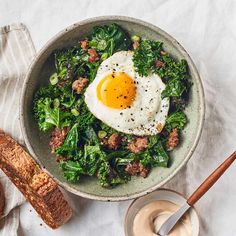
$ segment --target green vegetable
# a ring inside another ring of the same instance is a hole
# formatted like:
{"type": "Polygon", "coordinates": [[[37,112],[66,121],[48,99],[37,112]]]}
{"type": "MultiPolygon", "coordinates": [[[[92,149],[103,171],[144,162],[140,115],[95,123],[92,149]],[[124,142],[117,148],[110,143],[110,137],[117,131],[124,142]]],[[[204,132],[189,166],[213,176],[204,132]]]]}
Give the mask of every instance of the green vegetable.
{"type": "Polygon", "coordinates": [[[85,135],[84,139],[86,139],[86,141],[89,145],[94,144],[98,144],[99,142],[97,135],[93,128],[90,126],[88,126],[85,130],[84,135],[85,135]]]}
{"type": "Polygon", "coordinates": [[[185,90],[186,92],[186,87],[182,81],[177,79],[175,79],[168,81],[168,82],[164,91],[163,90],[161,95],[162,99],[166,97],[181,97],[181,95],[182,95],[185,90]]]}
{"type": "Polygon", "coordinates": [[[111,168],[109,163],[107,162],[102,162],[98,171],[98,178],[99,182],[102,187],[109,187],[110,185],[109,177],[111,176],[111,168]]]}
{"type": "Polygon", "coordinates": [[[34,113],[35,117],[38,122],[39,128],[42,131],[47,131],[53,127],[62,128],[70,125],[70,121],[69,116],[70,118],[70,113],[61,111],[58,107],[53,107],[53,102],[51,98],[40,98],[34,102],[34,113]]]}
{"type": "Polygon", "coordinates": [[[101,150],[99,145],[98,144],[93,146],[85,145],[84,148],[84,162],[83,160],[85,171],[86,169],[86,175],[87,173],[90,177],[91,176],[95,175],[99,166],[101,162],[105,157],[105,153],[101,150]]]}
{"type": "Polygon", "coordinates": [[[153,163],[153,158],[149,150],[144,151],[139,157],[140,159],[140,162],[143,166],[147,168],[152,167],[153,163]]]}
{"type": "Polygon", "coordinates": [[[60,102],[58,98],[55,98],[53,102],[53,104],[54,108],[58,108],[60,106],[60,102]]]}
{"type": "Polygon", "coordinates": [[[141,154],[140,161],[141,164],[146,167],[154,167],[158,166],[163,167],[167,167],[168,165],[169,157],[164,148],[162,144],[162,142],[158,142],[157,145],[155,145],[153,149],[146,150],[145,152],[141,154]]]}
{"type": "Polygon", "coordinates": [[[132,41],[135,42],[139,42],[141,38],[139,36],[135,35],[134,34],[131,38],[132,41]]]}
{"type": "Polygon", "coordinates": [[[134,50],[133,62],[134,62],[135,69],[138,73],[139,75],[144,76],[148,76],[150,72],[154,69],[154,64],[159,55],[162,47],[162,43],[157,41],[147,40],[143,40],[145,41],[141,41],[138,48],[134,50]]]}
{"type": "Polygon", "coordinates": [[[84,153],[78,160],[74,161],[70,161],[64,162],[64,160],[61,164],[61,169],[62,169],[64,173],[64,177],[69,181],[75,182],[80,179],[80,175],[85,175],[94,176],[98,172],[98,176],[99,181],[102,186],[107,187],[120,183],[125,180],[121,180],[120,177],[114,175],[116,175],[111,168],[110,164],[106,161],[104,160],[105,156],[105,153],[101,150],[99,144],[91,146],[92,145],[85,145],[84,148],[84,153]],[[114,176],[115,178],[112,177],[114,176]]]}
{"type": "Polygon", "coordinates": [[[93,31],[89,37],[89,46],[96,49],[99,53],[107,53],[108,56],[110,56],[114,53],[118,51],[124,50],[128,50],[131,46],[131,42],[130,38],[124,30],[116,24],[113,24],[109,25],[99,26],[95,27],[93,31]]]}
{"type": "Polygon", "coordinates": [[[168,54],[164,54],[166,55],[158,55],[158,59],[162,61],[164,63],[164,67],[156,67],[156,65],[153,69],[153,72],[157,73],[160,77],[167,80],[168,81],[174,79],[182,80],[183,81],[187,82],[187,81],[189,78],[186,60],[182,60],[179,62],[177,61],[168,54]]]}
{"type": "Polygon", "coordinates": [[[72,161],[68,160],[70,161],[64,161],[60,162],[60,167],[63,171],[64,178],[68,181],[76,183],[74,182],[76,182],[80,179],[80,175],[83,174],[84,174],[83,168],[81,166],[79,162],[72,161]]]}
{"type": "Polygon", "coordinates": [[[106,131],[100,130],[98,132],[98,137],[101,139],[106,137],[107,133],[106,131]]]}
{"type": "Polygon", "coordinates": [[[156,153],[151,153],[153,154],[153,158],[154,160],[152,165],[155,166],[168,167],[169,156],[167,154],[161,142],[159,142],[155,148],[154,151],[156,153]]]}
{"type": "Polygon", "coordinates": [[[122,166],[127,167],[125,166],[129,164],[136,159],[136,156],[133,154],[130,155],[127,155],[127,157],[119,157],[115,159],[116,165],[117,167],[122,166]]]}
{"type": "MultiPolygon", "coordinates": [[[[94,176],[97,172],[98,169],[101,162],[104,158],[105,155],[98,144],[97,144],[93,146],[89,145],[84,145],[83,155],[80,151],[79,155],[78,155],[74,153],[74,157],[77,156],[77,159],[72,161],[63,162],[61,163],[61,167],[64,173],[64,177],[69,181],[73,182],[79,179],[80,175],[85,175],[94,176]]],[[[60,150],[66,151],[68,156],[68,154],[73,152],[74,151],[70,148],[73,146],[72,139],[76,144],[76,138],[71,135],[69,142],[66,146],[64,144],[56,150],[58,154],[61,154],[60,150]]],[[[68,136],[70,135],[69,133],[68,136]]]]}
{"type": "Polygon", "coordinates": [[[60,101],[62,105],[66,108],[70,108],[74,106],[72,105],[75,105],[76,99],[76,97],[74,93],[72,92],[71,87],[70,85],[69,87],[65,87],[60,89],[61,90],[60,95],[60,101]]]}
{"type": "Polygon", "coordinates": [[[180,129],[178,130],[182,130],[186,124],[187,123],[187,119],[186,115],[182,112],[175,112],[173,113],[169,116],[167,117],[166,122],[165,128],[169,130],[169,131],[175,128],[180,129]]]}
{"type": "Polygon", "coordinates": [[[56,153],[59,155],[70,157],[72,158],[77,156],[78,152],[78,145],[79,139],[78,130],[78,126],[76,123],[71,129],[67,135],[67,136],[63,144],[63,145],[56,149],[56,153]]]}
{"type": "Polygon", "coordinates": [[[106,52],[101,55],[101,60],[103,61],[108,58],[109,54],[106,52]]]}
{"type": "Polygon", "coordinates": [[[87,52],[78,45],[78,46],[70,48],[71,49],[57,51],[55,54],[56,67],[57,71],[58,78],[61,79],[66,80],[67,83],[71,83],[71,79],[76,79],[81,76],[81,77],[85,77],[92,81],[93,80],[100,62],[98,62],[92,63],[88,62],[89,56],[87,52]]]}
{"type": "Polygon", "coordinates": [[[69,49],[65,50],[56,51],[55,54],[55,64],[57,72],[57,75],[59,79],[67,79],[71,80],[75,75],[77,76],[81,76],[85,74],[86,72],[86,63],[88,59],[88,54],[82,49],[78,46],[79,47],[73,47],[69,49]]]}
{"type": "Polygon", "coordinates": [[[100,63],[100,61],[96,61],[98,62],[88,63],[87,64],[87,70],[88,70],[86,75],[88,79],[89,77],[90,81],[93,81],[96,75],[98,67],[99,67],[100,63]]]}
{"type": "Polygon", "coordinates": [[[100,164],[100,167],[98,171],[98,178],[99,182],[102,187],[113,187],[119,184],[121,184],[127,182],[128,179],[120,176],[113,170],[108,162],[105,161],[100,164]]]}
{"type": "Polygon", "coordinates": [[[78,116],[80,114],[79,111],[74,108],[71,110],[71,112],[74,116],[78,116]]]}
{"type": "Polygon", "coordinates": [[[160,139],[161,138],[157,135],[152,135],[154,136],[150,136],[149,139],[149,148],[151,148],[155,146],[158,142],[160,139]]]}
{"type": "Polygon", "coordinates": [[[116,160],[118,158],[126,158],[129,153],[127,150],[123,150],[115,151],[113,149],[113,151],[107,154],[106,159],[107,160],[116,160]]]}
{"type": "Polygon", "coordinates": [[[92,113],[88,110],[87,105],[83,102],[82,102],[79,108],[80,112],[80,115],[76,117],[76,121],[80,130],[85,130],[87,127],[92,125],[96,120],[96,119],[92,113]]]}
{"type": "Polygon", "coordinates": [[[41,87],[36,93],[34,98],[34,102],[35,102],[40,99],[45,98],[49,98],[53,99],[59,97],[60,95],[60,91],[56,86],[52,86],[51,84],[47,87],[41,87]]]}
{"type": "Polygon", "coordinates": [[[57,73],[55,73],[52,75],[51,76],[49,79],[49,80],[51,84],[51,85],[55,85],[59,82],[58,81],[57,73]]]}

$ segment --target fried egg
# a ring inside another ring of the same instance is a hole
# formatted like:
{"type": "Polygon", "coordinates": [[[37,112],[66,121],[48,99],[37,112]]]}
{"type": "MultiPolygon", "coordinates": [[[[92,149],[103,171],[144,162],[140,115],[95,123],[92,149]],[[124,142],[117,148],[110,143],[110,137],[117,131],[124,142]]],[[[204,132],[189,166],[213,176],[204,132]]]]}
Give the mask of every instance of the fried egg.
{"type": "Polygon", "coordinates": [[[110,57],[102,62],[98,69],[95,79],[88,87],[85,92],[85,101],[91,113],[100,120],[109,126],[121,132],[140,136],[147,135],[154,135],[160,133],[165,124],[165,122],[169,108],[169,98],[161,99],[161,92],[165,89],[165,85],[157,74],[151,74],[145,77],[140,75],[135,71],[132,59],[134,53],[130,51],[121,51],[114,54],[110,57]]]}

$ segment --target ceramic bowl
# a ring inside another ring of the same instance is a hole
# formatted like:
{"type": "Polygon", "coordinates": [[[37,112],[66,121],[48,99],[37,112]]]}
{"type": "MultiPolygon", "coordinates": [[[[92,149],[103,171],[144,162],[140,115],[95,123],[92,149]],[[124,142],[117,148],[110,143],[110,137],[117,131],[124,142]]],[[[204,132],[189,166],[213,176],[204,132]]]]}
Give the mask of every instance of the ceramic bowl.
{"type": "Polygon", "coordinates": [[[204,97],[202,85],[199,75],[195,66],[188,54],[180,44],[172,37],[159,28],[153,25],[137,19],[120,16],[106,16],[102,17],[97,17],[82,21],[71,26],[60,32],[47,43],[36,56],[28,71],[24,84],[20,108],[20,116],[23,136],[28,149],[31,154],[36,160],[62,187],[71,192],[86,198],[109,201],[118,201],[136,198],[142,196],[155,190],[172,178],[187,162],[191,156],[198,142],[202,129],[204,117],[204,97]],[[44,133],[40,132],[34,119],[32,110],[34,94],[40,87],[47,84],[49,76],[55,71],[53,52],[54,50],[64,48],[76,44],[78,40],[82,39],[91,31],[94,26],[99,25],[110,24],[114,22],[118,24],[131,34],[136,34],[146,38],[158,40],[164,42],[164,49],[177,59],[186,59],[188,64],[193,84],[191,91],[189,104],[186,110],[189,121],[184,131],[181,144],[177,149],[172,152],[171,159],[170,168],[154,168],[147,179],[133,177],[131,181],[126,184],[121,185],[111,189],[102,188],[97,182],[96,178],[82,178],[80,182],[76,184],[66,182],[53,156],[50,152],[49,144],[49,133],[44,133]]]}
{"type": "MultiPolygon", "coordinates": [[[[168,201],[180,206],[184,205],[186,203],[186,199],[180,194],[174,191],[166,189],[160,189],[140,198],[133,201],[127,211],[124,224],[125,236],[133,236],[133,225],[134,219],[137,213],[146,205],[154,201],[159,200],[163,200],[168,201]]],[[[192,207],[188,212],[190,218],[192,230],[192,236],[198,236],[199,234],[199,218],[197,213],[194,207],[192,207]]]]}

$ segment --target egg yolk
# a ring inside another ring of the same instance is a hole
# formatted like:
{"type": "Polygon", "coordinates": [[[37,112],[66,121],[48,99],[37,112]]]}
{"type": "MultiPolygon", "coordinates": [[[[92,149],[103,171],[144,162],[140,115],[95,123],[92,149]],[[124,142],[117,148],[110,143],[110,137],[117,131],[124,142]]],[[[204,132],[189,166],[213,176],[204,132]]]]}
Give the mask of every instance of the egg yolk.
{"type": "Polygon", "coordinates": [[[124,72],[114,72],[116,73],[109,74],[102,79],[99,83],[97,87],[97,96],[100,101],[105,105],[111,108],[120,109],[124,109],[130,106],[134,100],[135,99],[136,91],[135,81],[127,74],[124,72]]]}

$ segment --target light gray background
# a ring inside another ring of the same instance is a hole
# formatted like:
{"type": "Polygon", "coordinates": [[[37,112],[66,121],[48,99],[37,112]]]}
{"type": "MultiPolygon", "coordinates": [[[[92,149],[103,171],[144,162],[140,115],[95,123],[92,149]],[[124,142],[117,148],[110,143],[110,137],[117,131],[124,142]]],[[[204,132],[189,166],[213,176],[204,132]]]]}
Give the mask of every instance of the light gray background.
{"type": "MultiPolygon", "coordinates": [[[[41,48],[54,34],[69,25],[89,17],[104,15],[122,15],[135,17],[155,24],[175,37],[185,48],[194,60],[202,78],[206,95],[207,109],[205,125],[199,146],[185,169],[180,172],[167,186],[188,196],[214,168],[235,149],[236,137],[236,13],[236,1],[208,0],[130,0],[51,0],[40,0],[36,1],[28,0],[0,0],[0,26],[16,22],[23,22],[28,27],[37,50],[41,48]]],[[[105,203],[87,200],[70,195],[73,199],[73,206],[75,210],[75,216],[68,224],[57,230],[52,230],[45,226],[27,202],[21,208],[21,224],[18,235],[25,236],[39,236],[43,235],[52,236],[76,235],[87,236],[93,235],[110,236],[123,236],[123,221],[126,210],[130,202],[112,203],[105,203]]],[[[235,222],[236,216],[236,165],[233,165],[215,187],[196,205],[201,219],[201,235],[214,236],[224,235],[231,236],[236,236],[236,226],[235,222]]]]}

